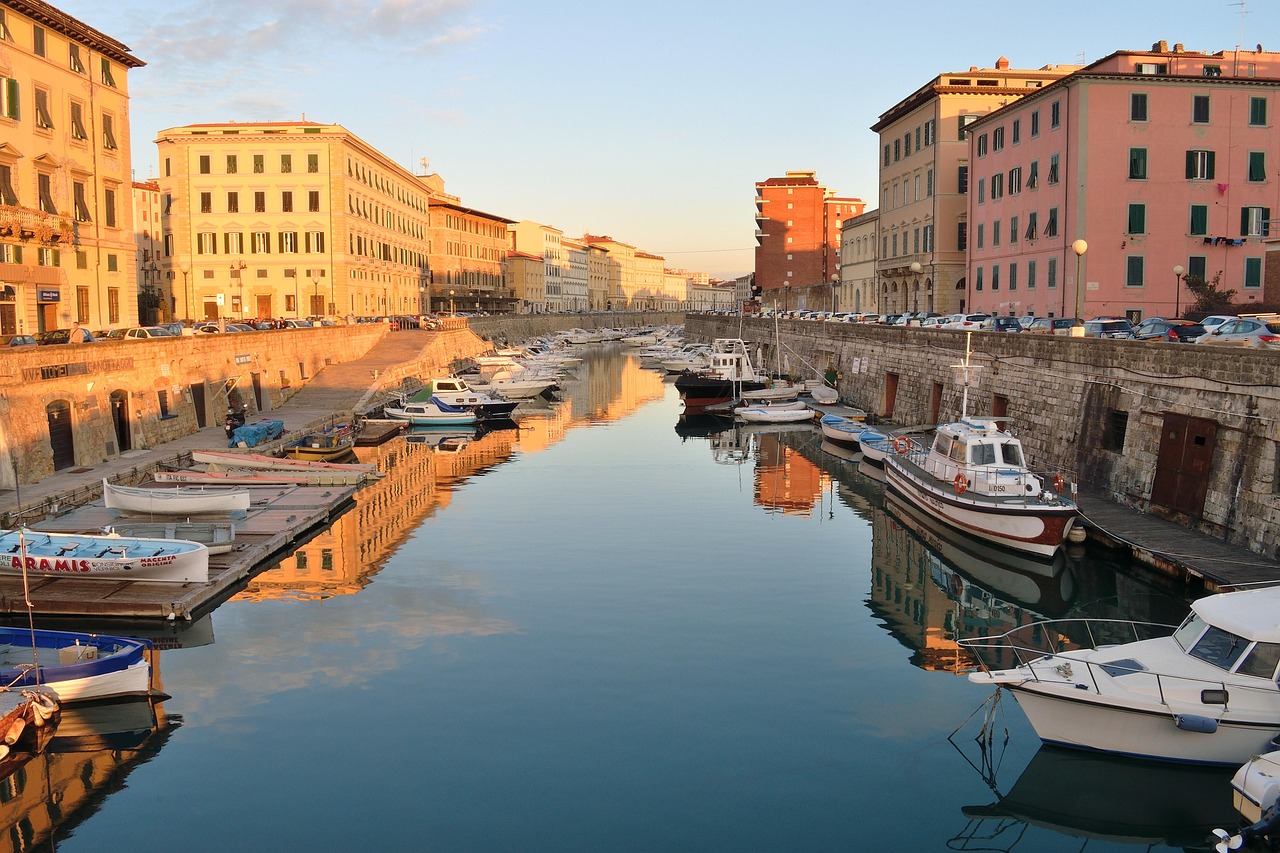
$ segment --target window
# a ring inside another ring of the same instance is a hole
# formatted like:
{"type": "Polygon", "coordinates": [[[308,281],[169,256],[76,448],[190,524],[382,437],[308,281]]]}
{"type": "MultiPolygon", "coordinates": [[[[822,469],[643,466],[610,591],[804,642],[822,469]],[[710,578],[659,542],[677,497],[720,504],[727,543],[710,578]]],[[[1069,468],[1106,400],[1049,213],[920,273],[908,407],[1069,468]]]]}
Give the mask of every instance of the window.
{"type": "Polygon", "coordinates": [[[1018,267],[1016,263],[1010,263],[1008,274],[1007,290],[1012,291],[1017,289],[1018,267]]]}
{"type": "MultiPolygon", "coordinates": [[[[909,131],[903,134],[903,157],[909,157],[912,151],[911,134],[909,131]]],[[[375,181],[374,186],[378,185],[378,181],[375,181]]]]}
{"type": "Polygon", "coordinates": [[[33,52],[37,55],[42,57],[46,56],[46,34],[44,28],[34,24],[32,28],[33,34],[33,52]]]}
{"type": "Polygon", "coordinates": [[[312,190],[313,191],[308,191],[308,208],[309,212],[318,212],[320,209],[320,192],[312,190]]]}
{"type": "Polygon", "coordinates": [[[1241,212],[1241,236],[1248,237],[1260,237],[1269,236],[1269,208],[1263,207],[1242,207],[1241,212]]]}
{"type": "Polygon", "coordinates": [[[216,234],[213,232],[198,232],[196,246],[197,250],[197,254],[206,255],[216,254],[216,234]]]}
{"type": "Polygon", "coordinates": [[[1051,154],[1047,178],[1047,183],[1051,185],[1057,184],[1059,180],[1058,172],[1059,154],[1051,154]]]}
{"type": "Polygon", "coordinates": [[[1207,259],[1203,256],[1190,256],[1188,260],[1186,277],[1193,277],[1198,278],[1201,282],[1205,280],[1207,265],[1207,259]]]}
{"type": "Polygon", "coordinates": [[[1266,126],[1267,122],[1267,98],[1263,97],[1250,97],[1250,109],[1249,126],[1266,126]]]}
{"type": "Polygon", "coordinates": [[[1001,221],[997,219],[992,222],[992,246],[996,247],[1000,246],[1001,230],[1001,221]]]}
{"type": "Polygon", "coordinates": [[[1251,151],[1248,155],[1248,181],[1253,182],[1266,182],[1265,151],[1251,151]]]}
{"type": "Polygon", "coordinates": [[[224,248],[224,253],[230,255],[240,255],[244,253],[243,232],[225,232],[223,236],[224,248]]]}
{"type": "Polygon", "coordinates": [[[226,208],[228,213],[239,213],[238,192],[234,191],[229,191],[227,194],[227,201],[226,208]]]}
{"type": "Polygon", "coordinates": [[[325,232],[317,231],[312,232],[307,232],[305,236],[306,242],[306,251],[310,253],[323,253],[325,250],[325,232]]]}
{"type": "Polygon", "coordinates": [[[53,129],[54,126],[49,108],[49,92],[43,89],[37,88],[34,91],[34,101],[36,117],[36,126],[42,129],[53,129]]]}
{"type": "Polygon", "coordinates": [[[281,231],[278,236],[279,249],[280,253],[297,253],[298,249],[297,232],[289,231],[281,231]]]}
{"type": "Polygon", "coordinates": [[[307,173],[319,173],[319,155],[313,153],[307,155],[307,173]]]}
{"type": "Polygon", "coordinates": [[[1020,119],[1014,119],[1011,124],[1011,144],[1018,144],[1020,141],[1020,119]]]}
{"type": "Polygon", "coordinates": [[[52,175],[43,172],[38,174],[37,179],[38,193],[40,210],[46,213],[57,215],[58,211],[52,195],[52,175]]]}
{"type": "Polygon", "coordinates": [[[976,271],[975,290],[981,292],[984,288],[984,267],[977,267],[976,271]]]}
{"type": "Polygon", "coordinates": [[[1130,98],[1130,121],[1137,122],[1146,122],[1148,119],[1148,97],[1146,93],[1131,93],[1130,98]]]}
{"type": "Polygon", "coordinates": [[[208,155],[200,155],[198,159],[198,170],[200,174],[211,174],[211,157],[208,155]]]}
{"type": "Polygon", "coordinates": [[[985,223],[978,223],[976,231],[976,248],[980,250],[984,248],[985,238],[985,223]]]}
{"type": "Polygon", "coordinates": [[[1214,178],[1215,172],[1215,152],[1207,150],[1188,150],[1186,154],[1186,178],[1194,180],[1210,180],[1214,178]]]}
{"type": "Polygon", "coordinates": [[[85,192],[85,183],[76,181],[78,182],[73,182],[73,195],[74,215],[77,222],[90,222],[91,218],[85,192]]]}
{"type": "Polygon", "coordinates": [[[1011,216],[1009,222],[1010,226],[1009,233],[1009,244],[1015,244],[1018,242],[1019,232],[1018,234],[1019,218],[1016,216],[1011,216]]]}
{"type": "Polygon", "coordinates": [[[1033,138],[1039,135],[1039,110],[1033,110],[1030,115],[1030,134],[1033,138]]]}
{"type": "Polygon", "coordinates": [[[1147,148],[1129,148],[1129,179],[1144,180],[1148,177],[1147,172],[1147,148]]]}
{"type": "Polygon", "coordinates": [[[1057,129],[1060,125],[1060,101],[1054,101],[1050,107],[1050,129],[1057,129]]]}
{"type": "Polygon", "coordinates": [[[77,73],[85,73],[85,67],[82,62],[78,45],[73,42],[69,44],[69,65],[70,69],[77,73]]]}
{"type": "Polygon", "coordinates": [[[968,114],[963,114],[958,117],[958,139],[962,141],[966,139],[968,134],[967,126],[978,119],[978,115],[968,114]]]}
{"type": "Polygon", "coordinates": [[[18,202],[17,196],[14,188],[13,175],[13,167],[9,165],[0,165],[0,203],[7,205],[16,206],[18,202]]]}
{"type": "Polygon", "coordinates": [[[901,158],[901,140],[895,139],[893,143],[893,161],[898,162],[901,158]]]}
{"type": "Polygon", "coordinates": [[[1131,255],[1126,258],[1126,274],[1125,287],[1142,287],[1144,283],[1144,258],[1141,256],[1131,255]]]}
{"type": "Polygon", "coordinates": [[[986,156],[988,149],[988,135],[984,133],[977,137],[977,156],[982,157],[986,156]]]}
{"type": "Polygon", "coordinates": [[[254,208],[255,212],[265,212],[266,209],[265,204],[265,191],[255,191],[254,196],[254,208]]]}
{"type": "Polygon", "coordinates": [[[281,208],[282,212],[293,212],[293,191],[282,191],[281,196],[281,208]]]}
{"type": "Polygon", "coordinates": [[[212,213],[212,192],[200,192],[200,213],[212,213]]]}
{"type": "Polygon", "coordinates": [[[920,151],[922,146],[922,130],[920,126],[915,129],[915,151],[920,151]]]}
{"type": "Polygon", "coordinates": [[[72,138],[78,140],[88,140],[88,135],[84,124],[83,115],[83,107],[81,103],[74,100],[70,102],[70,119],[72,138]]]}
{"type": "Polygon", "coordinates": [[[238,157],[234,154],[226,154],[226,174],[238,174],[238,157]]]}
{"type": "Polygon", "coordinates": [[[958,181],[958,194],[967,194],[968,188],[968,184],[969,170],[967,165],[962,165],[958,167],[957,177],[958,181]]]}
{"type": "Polygon", "coordinates": [[[977,184],[977,202],[981,204],[985,203],[985,178],[979,178],[977,184]]]}
{"type": "Polygon", "coordinates": [[[1190,217],[1189,234],[1192,236],[1203,236],[1208,234],[1207,223],[1207,217],[1208,209],[1207,205],[1192,204],[1190,208],[1190,217]]]}
{"type": "Polygon", "coordinates": [[[1036,282],[1037,262],[1034,258],[1027,260],[1027,273],[1026,290],[1032,290],[1036,288],[1036,282]]]}
{"type": "Polygon", "coordinates": [[[1262,257],[1245,257],[1244,280],[1243,287],[1254,289],[1260,288],[1262,284],[1262,257]]]}
{"type": "Polygon", "coordinates": [[[256,154],[253,157],[253,172],[259,174],[264,173],[265,169],[264,159],[264,155],[256,154]]]}
{"type": "Polygon", "coordinates": [[[998,265],[993,265],[991,269],[991,276],[990,287],[991,291],[995,291],[999,290],[999,273],[1000,269],[998,265]]]}
{"type": "Polygon", "coordinates": [[[118,148],[113,129],[113,116],[103,113],[102,118],[103,144],[104,149],[114,150],[118,148]]]}
{"type": "Polygon", "coordinates": [[[1030,211],[1028,214],[1028,222],[1026,231],[1023,237],[1027,240],[1032,241],[1036,240],[1038,236],[1037,223],[1037,211],[1030,211]]]}
{"type": "Polygon", "coordinates": [[[256,254],[266,254],[270,253],[270,233],[265,231],[258,231],[251,234],[251,253],[256,254]]]}
{"type": "Polygon", "coordinates": [[[1008,179],[1008,190],[1010,195],[1016,195],[1021,191],[1022,185],[1022,167],[1015,167],[1009,170],[1008,179]]]}
{"type": "Polygon", "coordinates": [[[934,118],[924,122],[924,143],[925,147],[933,145],[936,135],[936,126],[934,118]]]}
{"type": "Polygon", "coordinates": [[[1046,283],[1047,289],[1056,289],[1057,285],[1057,265],[1058,259],[1054,257],[1047,258],[1046,283]]]}
{"type": "Polygon", "coordinates": [[[116,85],[112,72],[110,61],[106,58],[102,58],[100,67],[101,73],[101,83],[115,89],[116,85]]]}
{"type": "Polygon", "coordinates": [[[292,173],[292,158],[291,154],[280,154],[280,169],[281,173],[292,173]]]}
{"type": "Polygon", "coordinates": [[[1208,95],[1193,95],[1192,100],[1192,123],[1203,124],[1209,123],[1210,119],[1210,103],[1208,95]]]}
{"type": "Polygon", "coordinates": [[[1032,189],[1036,188],[1038,184],[1038,161],[1034,160],[1030,162],[1029,167],[1027,181],[1027,188],[1032,189]]]}
{"type": "Polygon", "coordinates": [[[1054,237],[1058,235],[1057,213],[1059,209],[1052,207],[1048,210],[1044,232],[1044,237],[1054,237]]]}
{"type": "Polygon", "coordinates": [[[1002,127],[996,127],[992,133],[992,150],[997,152],[1002,150],[1004,146],[1005,136],[1005,129],[1002,127]]]}
{"type": "Polygon", "coordinates": [[[10,78],[0,78],[0,114],[14,120],[20,119],[20,85],[18,80],[10,78]]]}
{"type": "MultiPolygon", "coordinates": [[[[920,252],[920,229],[916,227],[913,231],[912,248],[912,253],[917,254],[920,252]]],[[[904,236],[904,242],[905,240],[905,234],[904,236]]]]}
{"type": "Polygon", "coordinates": [[[996,173],[991,178],[991,199],[994,201],[1003,197],[1004,193],[1004,173],[996,173]]]}
{"type": "Polygon", "coordinates": [[[923,241],[921,251],[927,253],[934,251],[933,225],[927,225],[923,227],[923,241]]]}
{"type": "Polygon", "coordinates": [[[1136,235],[1145,234],[1145,204],[1139,203],[1130,203],[1128,206],[1127,233],[1131,235],[1136,235]]]}
{"type": "Polygon", "coordinates": [[[887,143],[884,147],[883,165],[888,166],[891,162],[891,148],[887,143]]]}

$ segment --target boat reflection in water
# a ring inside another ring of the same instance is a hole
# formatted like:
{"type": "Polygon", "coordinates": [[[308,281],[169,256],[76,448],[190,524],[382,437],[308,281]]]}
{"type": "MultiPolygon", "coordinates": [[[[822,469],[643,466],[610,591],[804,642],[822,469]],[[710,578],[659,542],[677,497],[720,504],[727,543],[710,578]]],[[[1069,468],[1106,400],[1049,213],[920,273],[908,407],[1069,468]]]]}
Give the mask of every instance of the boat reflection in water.
{"type": "Polygon", "coordinates": [[[1028,828],[1041,828],[1081,839],[1152,846],[1160,843],[1175,848],[1209,850],[1213,828],[1238,825],[1239,817],[1231,806],[1230,769],[1143,761],[1042,746],[1006,793],[991,779],[998,800],[990,804],[965,807],[961,810],[968,822],[947,846],[953,850],[1039,850],[1047,844],[1043,836],[1028,828]]]}

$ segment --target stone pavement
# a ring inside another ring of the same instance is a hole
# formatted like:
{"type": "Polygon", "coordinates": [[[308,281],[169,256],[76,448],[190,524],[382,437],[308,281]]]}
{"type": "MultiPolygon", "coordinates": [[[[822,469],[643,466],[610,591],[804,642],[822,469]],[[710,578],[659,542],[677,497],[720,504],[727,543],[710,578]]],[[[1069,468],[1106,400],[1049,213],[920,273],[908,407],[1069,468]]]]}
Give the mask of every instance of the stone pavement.
{"type": "MultiPolygon", "coordinates": [[[[407,330],[387,335],[360,359],[345,363],[328,365],[277,409],[249,415],[250,421],[267,418],[284,421],[287,436],[312,429],[335,415],[350,417],[354,410],[375,394],[381,374],[391,368],[414,361],[435,336],[433,332],[422,330],[407,330]]],[[[0,491],[0,513],[12,514],[35,508],[32,521],[43,515],[50,502],[66,501],[84,502],[86,493],[100,491],[102,480],[172,462],[193,450],[226,448],[223,413],[219,411],[213,423],[201,430],[160,445],[134,449],[101,463],[57,472],[37,483],[22,483],[15,491],[0,491]]],[[[4,527],[14,522],[11,515],[4,527]]]]}

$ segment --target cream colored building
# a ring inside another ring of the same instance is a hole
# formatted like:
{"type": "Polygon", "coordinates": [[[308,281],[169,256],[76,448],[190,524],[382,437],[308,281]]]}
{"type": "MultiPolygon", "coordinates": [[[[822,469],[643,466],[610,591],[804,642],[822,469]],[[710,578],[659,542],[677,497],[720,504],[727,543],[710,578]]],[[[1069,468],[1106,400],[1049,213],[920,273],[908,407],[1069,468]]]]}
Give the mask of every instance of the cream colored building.
{"type": "Polygon", "coordinates": [[[947,313],[964,310],[967,228],[967,196],[969,181],[968,142],[965,127],[980,117],[1075,70],[1080,66],[1047,66],[1034,70],[1012,69],[1002,56],[992,68],[971,67],[968,71],[940,74],[887,110],[870,129],[879,134],[879,247],[877,271],[879,289],[875,305],[862,309],[894,314],[905,310],[947,313]]]}
{"type": "Polygon", "coordinates": [[[136,323],[137,308],[131,201],[131,169],[127,72],[144,64],[123,44],[38,0],[0,1],[0,333],[30,333],[66,327],[76,320],[94,329],[136,323]]]}
{"type": "Polygon", "coordinates": [[[842,225],[840,282],[836,310],[842,312],[873,313],[877,311],[876,263],[878,244],[878,210],[872,210],[844,221],[842,225]]]}
{"type": "Polygon", "coordinates": [[[159,185],[155,181],[141,182],[134,181],[131,189],[132,219],[134,226],[135,261],[138,281],[138,322],[145,326],[173,318],[173,306],[169,299],[170,292],[163,284],[158,260],[161,254],[162,245],[160,215],[161,206],[159,185]]]}
{"type": "Polygon", "coordinates": [[[543,287],[544,298],[536,303],[530,302],[522,306],[520,311],[530,313],[560,312],[564,310],[563,292],[564,281],[568,274],[568,258],[563,245],[563,232],[556,228],[529,220],[521,220],[508,226],[513,252],[541,256],[544,262],[543,287]]]}
{"type": "Polygon", "coordinates": [[[542,313],[545,309],[545,261],[542,255],[512,251],[507,254],[505,265],[506,280],[512,289],[520,313],[542,313]]]}
{"type": "Polygon", "coordinates": [[[638,284],[636,269],[636,247],[616,240],[608,236],[597,236],[588,234],[583,237],[584,242],[607,253],[607,279],[604,310],[628,310],[634,307],[635,297],[638,284]]]}
{"type": "Polygon", "coordinates": [[[167,129],[157,135],[162,199],[162,270],[179,318],[187,319],[414,315],[427,311],[429,188],[416,176],[338,124],[286,122],[201,124],[167,129]]]}
{"type": "Polygon", "coordinates": [[[590,275],[589,271],[588,248],[582,241],[567,237],[563,237],[561,242],[567,261],[565,276],[563,280],[562,310],[570,312],[586,311],[589,307],[590,275]]]}
{"type": "Polygon", "coordinates": [[[582,241],[586,247],[587,257],[588,285],[588,309],[592,311],[603,311],[607,309],[609,302],[609,291],[610,257],[608,251],[602,246],[592,244],[584,237],[582,241]]]}
{"type": "Polygon", "coordinates": [[[662,298],[659,304],[660,310],[669,311],[683,309],[689,302],[691,291],[697,281],[706,281],[705,276],[700,278],[692,276],[685,270],[681,269],[674,270],[666,269],[663,274],[664,281],[662,289],[662,298]]]}
{"type": "Polygon", "coordinates": [[[636,286],[628,305],[633,309],[642,310],[658,310],[666,304],[664,288],[665,283],[664,272],[664,257],[637,250],[635,256],[636,286]]]}

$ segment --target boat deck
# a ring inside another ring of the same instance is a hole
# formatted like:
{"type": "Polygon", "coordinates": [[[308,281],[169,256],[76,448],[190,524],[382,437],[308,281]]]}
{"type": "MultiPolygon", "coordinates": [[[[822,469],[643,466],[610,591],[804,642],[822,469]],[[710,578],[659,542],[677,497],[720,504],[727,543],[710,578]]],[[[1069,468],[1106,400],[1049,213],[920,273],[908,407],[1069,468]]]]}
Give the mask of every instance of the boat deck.
{"type": "MultiPolygon", "coordinates": [[[[89,580],[65,576],[29,576],[30,598],[36,614],[112,618],[195,619],[231,596],[246,579],[354,506],[355,486],[290,486],[244,486],[252,494],[251,508],[243,518],[235,518],[235,542],[226,553],[210,553],[208,584],[189,584],[119,580],[89,580]]],[[[127,527],[136,523],[185,522],[187,518],[122,514],[105,508],[100,501],[38,524],[32,528],[48,532],[95,533],[108,526],[127,527]]],[[[0,614],[26,613],[22,576],[0,575],[0,614]]],[[[192,521],[215,521],[215,515],[191,516],[192,521]]]]}

